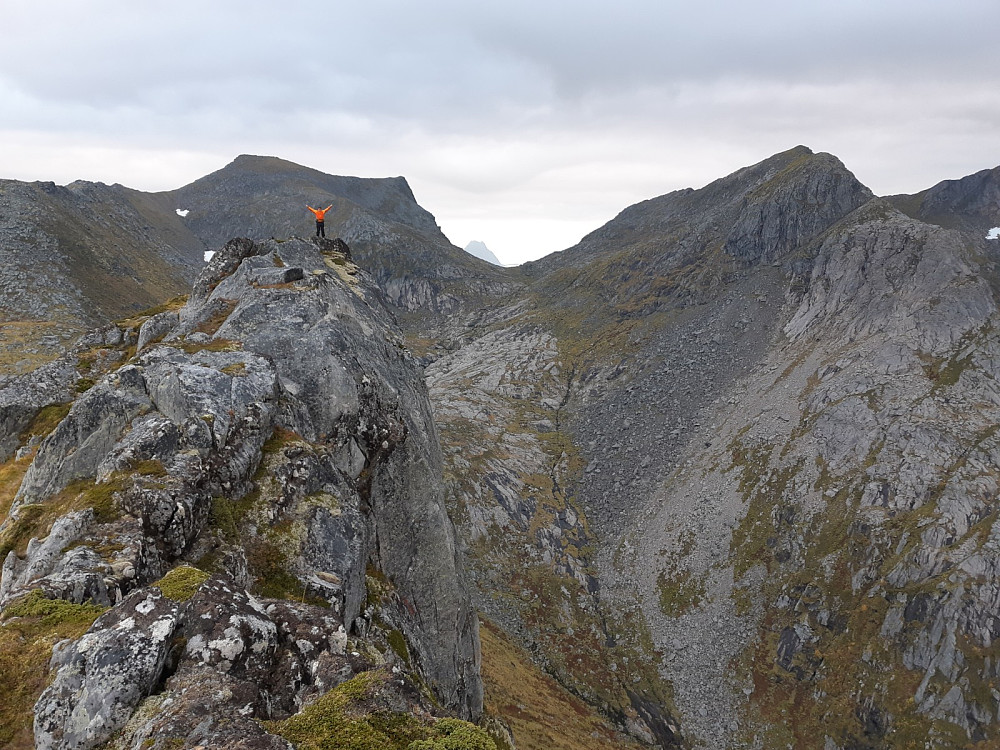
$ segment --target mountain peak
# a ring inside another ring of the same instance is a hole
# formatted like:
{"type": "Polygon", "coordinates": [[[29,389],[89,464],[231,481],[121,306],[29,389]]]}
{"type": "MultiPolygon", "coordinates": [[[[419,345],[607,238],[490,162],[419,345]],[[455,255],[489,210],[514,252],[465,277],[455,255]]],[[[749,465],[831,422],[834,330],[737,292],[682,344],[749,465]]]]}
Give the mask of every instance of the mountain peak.
{"type": "Polygon", "coordinates": [[[486,261],[494,265],[502,265],[500,261],[484,242],[477,240],[473,240],[468,243],[464,249],[468,253],[476,257],[486,261]]]}
{"type": "Polygon", "coordinates": [[[897,208],[913,218],[948,228],[961,229],[983,234],[990,229],[1000,225],[1000,166],[983,170],[959,179],[941,181],[930,188],[912,195],[895,195],[886,198],[897,208]]]}

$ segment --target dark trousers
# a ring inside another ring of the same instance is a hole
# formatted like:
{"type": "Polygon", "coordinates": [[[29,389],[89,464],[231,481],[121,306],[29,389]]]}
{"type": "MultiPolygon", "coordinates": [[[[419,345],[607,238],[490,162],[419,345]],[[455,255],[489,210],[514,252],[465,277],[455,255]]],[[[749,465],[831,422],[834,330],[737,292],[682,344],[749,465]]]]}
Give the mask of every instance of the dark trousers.
{"type": "Polygon", "coordinates": [[[316,221],[316,237],[321,237],[319,236],[325,237],[325,225],[324,221],[316,221]]]}

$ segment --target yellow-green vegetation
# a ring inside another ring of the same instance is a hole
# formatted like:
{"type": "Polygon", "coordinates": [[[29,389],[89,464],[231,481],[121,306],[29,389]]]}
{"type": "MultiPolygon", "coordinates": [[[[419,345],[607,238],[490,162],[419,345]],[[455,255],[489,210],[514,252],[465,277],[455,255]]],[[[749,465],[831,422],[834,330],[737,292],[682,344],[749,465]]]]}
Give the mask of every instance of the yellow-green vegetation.
{"type": "Polygon", "coordinates": [[[96,382],[93,378],[83,377],[78,379],[74,385],[74,391],[79,394],[82,394],[94,386],[96,382]]]}
{"type": "Polygon", "coordinates": [[[343,254],[337,253],[328,253],[324,252],[324,262],[327,267],[334,271],[337,277],[343,282],[358,296],[362,296],[358,288],[359,281],[357,277],[358,267],[352,262],[347,259],[343,254]]]}
{"type": "MultiPolygon", "coordinates": [[[[284,458],[279,455],[283,448],[294,443],[304,450],[313,450],[311,445],[293,432],[277,428],[263,446],[261,463],[254,477],[255,489],[239,499],[213,497],[208,525],[222,543],[241,545],[245,551],[249,571],[254,581],[253,591],[261,596],[302,601],[325,607],[330,605],[326,599],[309,595],[308,586],[292,572],[293,558],[301,547],[305,527],[296,512],[320,505],[328,508],[336,507],[337,498],[327,493],[318,493],[305,497],[294,507],[286,510],[276,519],[272,513],[279,503],[277,484],[270,472],[284,458]]],[[[210,555],[198,561],[199,567],[214,570],[217,564],[216,555],[210,555]]]]}
{"type": "Polygon", "coordinates": [[[785,489],[804,464],[800,462],[785,466],[771,467],[770,460],[774,447],[771,443],[747,444],[737,437],[729,445],[732,461],[731,468],[740,470],[739,485],[740,492],[749,505],[743,520],[733,533],[730,547],[736,578],[742,577],[753,565],[764,564],[770,570],[777,559],[772,552],[778,541],[778,532],[788,527],[794,520],[794,509],[790,506],[783,506],[785,489]]]}
{"type": "Polygon", "coordinates": [[[992,322],[987,322],[978,329],[965,333],[953,348],[950,357],[937,357],[924,354],[920,356],[924,363],[923,370],[927,377],[933,383],[931,393],[956,385],[965,371],[971,367],[975,367],[975,356],[977,351],[988,350],[987,343],[994,333],[992,322]]]}
{"type": "Polygon", "coordinates": [[[197,568],[186,565],[181,565],[170,571],[154,585],[158,586],[163,596],[175,601],[182,602],[189,600],[203,583],[209,578],[209,574],[197,568]]]}
{"type": "Polygon", "coordinates": [[[243,362],[237,362],[220,368],[222,372],[232,377],[246,377],[246,364],[243,362]]]}
{"type": "Polygon", "coordinates": [[[704,582],[704,577],[694,577],[687,569],[669,573],[662,571],[657,575],[657,589],[660,608],[664,615],[672,617],[678,617],[698,607],[704,599],[706,593],[704,582]]]}
{"type": "Polygon", "coordinates": [[[487,712],[504,720],[511,727],[518,750],[593,750],[612,747],[624,750],[637,750],[640,746],[615,731],[591,706],[572,694],[533,664],[528,654],[514,643],[494,625],[481,618],[482,670],[485,692],[484,701],[487,712]]]}
{"type": "Polygon", "coordinates": [[[172,298],[162,303],[144,310],[132,316],[121,321],[119,325],[133,327],[137,327],[147,319],[155,315],[165,312],[175,312],[181,309],[188,301],[190,295],[184,294],[172,298]]]}
{"type": "Polygon", "coordinates": [[[12,750],[31,750],[34,746],[31,728],[33,715],[31,709],[48,680],[48,665],[54,643],[67,638],[74,639],[80,637],[100,614],[104,608],[86,604],[77,605],[60,600],[49,600],[38,590],[7,606],[0,623],[0,674],[3,680],[3,687],[0,691],[0,746],[12,750]]]}
{"type": "Polygon", "coordinates": [[[675,714],[669,687],[660,678],[656,667],[660,660],[641,614],[637,611],[601,612],[588,591],[574,578],[556,573],[547,565],[528,565],[514,575],[510,582],[511,596],[541,653],[545,658],[547,671],[575,693],[596,705],[607,706],[610,712],[632,713],[631,701],[626,688],[675,714]]]}
{"type": "Polygon", "coordinates": [[[3,611],[3,620],[9,620],[13,618],[35,618],[44,628],[63,624],[89,626],[107,607],[90,604],[76,604],[60,599],[48,599],[39,588],[29,594],[9,604],[3,611]]]}
{"type": "Polygon", "coordinates": [[[6,519],[14,498],[32,459],[31,454],[18,459],[12,458],[0,466],[0,519],[6,519]]]}
{"type": "Polygon", "coordinates": [[[65,489],[41,503],[24,504],[19,507],[16,520],[12,520],[0,534],[0,560],[12,550],[23,556],[29,538],[46,536],[53,522],[61,516],[72,511],[93,508],[98,523],[105,523],[120,517],[115,495],[123,489],[126,478],[116,472],[107,482],[99,483],[92,479],[80,479],[70,483],[65,489]]]}
{"type": "Polygon", "coordinates": [[[67,401],[66,403],[51,404],[41,408],[32,420],[21,432],[19,436],[22,443],[26,442],[33,437],[42,438],[47,437],[69,413],[72,403],[67,401]]]}
{"type": "Polygon", "coordinates": [[[497,750],[497,746],[484,729],[465,721],[445,718],[435,723],[430,727],[430,737],[412,742],[408,745],[407,750],[497,750]]]}
{"type": "Polygon", "coordinates": [[[61,352],[58,347],[46,346],[42,339],[57,333],[82,333],[78,321],[61,320],[57,321],[42,321],[26,320],[24,321],[7,321],[0,323],[0,375],[20,375],[31,371],[55,359],[61,352]]]}
{"type": "MultiPolygon", "coordinates": [[[[242,545],[245,551],[249,570],[254,580],[254,593],[271,598],[305,600],[307,592],[303,583],[288,570],[289,560],[285,550],[291,548],[286,537],[290,527],[287,522],[271,527],[264,521],[256,518],[255,509],[262,502],[260,492],[256,490],[238,501],[222,497],[213,497],[209,523],[225,541],[242,545]],[[244,530],[249,522],[255,525],[256,533],[245,535],[244,530]]],[[[213,560],[201,560],[199,564],[213,568],[213,560]]]]}
{"type": "Polygon", "coordinates": [[[388,642],[393,651],[404,664],[410,664],[410,657],[406,642],[402,632],[397,629],[393,629],[389,633],[387,637],[388,642]]]}
{"type": "Polygon", "coordinates": [[[136,474],[153,477],[166,477],[168,473],[162,461],[155,459],[144,459],[130,463],[129,469],[136,474]]]}
{"type": "Polygon", "coordinates": [[[383,696],[388,678],[385,672],[377,670],[362,673],[321,696],[297,714],[283,721],[262,723],[268,731],[288,739],[299,750],[497,750],[496,745],[484,730],[470,723],[453,719],[422,721],[409,714],[396,712],[387,708],[388,702],[383,696]]]}
{"type": "Polygon", "coordinates": [[[168,343],[171,347],[177,348],[189,354],[193,354],[204,351],[219,352],[227,352],[242,351],[242,346],[241,342],[222,338],[214,338],[203,342],[180,341],[172,340],[168,343]]]}
{"type": "Polygon", "coordinates": [[[366,607],[376,605],[381,603],[387,601],[394,591],[394,587],[383,572],[370,563],[366,566],[365,586],[366,584],[366,607]]]}

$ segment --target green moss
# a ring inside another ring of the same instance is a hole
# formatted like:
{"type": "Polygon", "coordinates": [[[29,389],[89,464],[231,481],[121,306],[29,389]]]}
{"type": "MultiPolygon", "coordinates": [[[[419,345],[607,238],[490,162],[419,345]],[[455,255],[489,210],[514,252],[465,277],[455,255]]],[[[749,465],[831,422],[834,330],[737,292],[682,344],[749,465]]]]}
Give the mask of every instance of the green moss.
{"type": "Polygon", "coordinates": [[[410,657],[405,639],[401,631],[394,629],[387,635],[387,640],[394,653],[398,656],[401,661],[408,665],[410,662],[410,657]]]}
{"type": "Polygon", "coordinates": [[[174,297],[163,303],[147,309],[134,316],[136,318],[147,318],[168,311],[177,311],[187,303],[189,296],[187,294],[174,297]]]}
{"type": "Polygon", "coordinates": [[[280,427],[275,427],[271,435],[262,447],[262,452],[265,456],[270,455],[274,455],[288,445],[295,443],[305,443],[304,439],[293,431],[280,427]]]}
{"type": "Polygon", "coordinates": [[[108,481],[99,483],[91,479],[82,479],[71,483],[63,492],[71,496],[76,494],[76,498],[73,503],[74,509],[90,507],[95,511],[95,520],[99,523],[106,523],[117,519],[120,515],[115,496],[124,488],[125,479],[122,475],[115,474],[108,481]]]}
{"type": "Polygon", "coordinates": [[[76,382],[74,386],[75,393],[82,394],[94,386],[96,382],[95,380],[89,377],[81,377],[76,382]]]}
{"type": "Polygon", "coordinates": [[[208,573],[191,566],[181,565],[167,573],[156,585],[164,596],[174,601],[183,602],[189,600],[198,589],[209,577],[208,573]]]}
{"type": "Polygon", "coordinates": [[[238,362],[223,367],[220,371],[232,377],[246,377],[246,364],[243,362],[238,362]]]}
{"type": "Polygon", "coordinates": [[[765,564],[770,570],[774,563],[775,550],[780,530],[794,522],[794,508],[783,505],[785,490],[804,465],[804,459],[787,466],[771,467],[770,462],[774,447],[771,443],[747,444],[737,437],[729,446],[732,459],[731,469],[740,470],[739,491],[748,504],[747,512],[732,536],[730,549],[737,578],[741,577],[756,564],[765,564]]]}
{"type": "Polygon", "coordinates": [[[41,590],[36,589],[26,596],[14,601],[5,608],[2,615],[3,621],[16,617],[36,618],[43,627],[49,628],[61,625],[76,625],[89,626],[107,607],[90,604],[76,604],[60,599],[48,599],[41,590]]]}
{"type": "Polygon", "coordinates": [[[255,589],[260,595],[271,598],[304,600],[306,595],[305,585],[289,571],[287,555],[277,544],[267,538],[258,538],[247,545],[247,562],[255,581],[255,589]]]}
{"type": "Polygon", "coordinates": [[[0,747],[16,749],[34,747],[31,728],[33,715],[32,707],[45,686],[49,675],[48,667],[54,643],[61,640],[79,638],[93,623],[105,608],[89,604],[76,605],[60,600],[47,600],[40,591],[36,591],[9,604],[4,613],[0,627],[0,678],[4,684],[0,691],[0,747]]]}
{"type": "Polygon", "coordinates": [[[82,479],[72,482],[63,490],[42,503],[21,505],[17,512],[17,518],[8,523],[0,535],[0,559],[4,559],[11,550],[22,554],[29,539],[33,537],[41,538],[46,535],[53,522],[59,517],[71,511],[93,508],[98,523],[107,523],[121,516],[114,495],[124,487],[125,477],[115,473],[107,482],[97,483],[92,479],[82,479]]]}
{"type": "Polygon", "coordinates": [[[239,301],[234,299],[218,299],[213,302],[215,308],[213,312],[210,316],[195,327],[194,331],[201,332],[211,335],[215,334],[232,313],[235,309],[239,301]]]}
{"type": "Polygon", "coordinates": [[[194,354],[202,351],[223,352],[242,351],[242,345],[240,342],[222,338],[214,338],[204,342],[170,341],[169,345],[179,349],[189,354],[194,354]]]}
{"type": "Polygon", "coordinates": [[[398,748],[400,744],[372,722],[363,710],[362,702],[372,698],[386,679],[382,672],[365,672],[326,693],[295,715],[286,720],[278,722],[263,722],[269,732],[283,737],[293,743],[297,750],[384,750],[388,748],[398,748]]]}
{"type": "Polygon", "coordinates": [[[42,520],[46,516],[48,509],[44,504],[27,504],[20,506],[16,519],[9,519],[6,527],[0,534],[0,559],[5,559],[10,551],[22,551],[28,540],[34,535],[42,520]]]}
{"type": "Polygon", "coordinates": [[[148,459],[134,462],[130,464],[130,468],[134,473],[145,476],[158,477],[168,476],[168,472],[162,462],[157,459],[148,459]]]}
{"type": "Polygon", "coordinates": [[[379,698],[388,678],[382,670],[363,673],[324,694],[297,714],[283,721],[262,723],[268,731],[288,739],[299,750],[496,750],[496,745],[483,730],[467,722],[453,719],[444,719],[428,724],[409,714],[387,710],[379,698]]]}
{"type": "Polygon", "coordinates": [[[407,750],[497,750],[496,744],[486,731],[470,723],[456,719],[442,719],[433,726],[431,738],[414,741],[408,746],[407,750]]]}
{"type": "Polygon", "coordinates": [[[366,569],[366,575],[365,579],[366,589],[366,607],[377,605],[390,597],[394,589],[391,583],[382,571],[370,563],[366,569]]]}
{"type": "Polygon", "coordinates": [[[949,387],[957,384],[962,374],[973,362],[972,353],[963,357],[953,356],[946,360],[942,359],[936,360],[929,365],[925,367],[925,372],[934,383],[935,388],[949,387]]]}

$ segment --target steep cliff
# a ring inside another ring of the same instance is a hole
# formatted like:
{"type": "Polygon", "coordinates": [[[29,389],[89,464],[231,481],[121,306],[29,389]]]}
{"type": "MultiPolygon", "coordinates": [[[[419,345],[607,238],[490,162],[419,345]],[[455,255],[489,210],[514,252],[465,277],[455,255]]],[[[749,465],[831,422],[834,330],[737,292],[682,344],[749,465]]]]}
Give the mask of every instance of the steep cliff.
{"type": "Polygon", "coordinates": [[[34,741],[41,748],[212,746],[285,748],[321,721],[324,732],[351,732],[394,747],[459,731],[487,736],[471,725],[442,724],[432,716],[444,712],[476,720],[482,711],[478,625],[457,561],[452,527],[443,505],[440,451],[422,378],[376,288],[353,263],[342,241],[231,241],[207,265],[187,303],[99,330],[47,370],[47,389],[29,374],[8,384],[7,390],[36,394],[27,405],[11,397],[3,408],[7,423],[18,426],[16,455],[3,467],[7,495],[0,544],[4,559],[0,591],[4,669],[41,677],[25,680],[4,716],[5,743],[25,744],[24,727],[15,711],[34,707],[34,741]],[[46,644],[53,648],[51,682],[44,679],[46,644]],[[58,404],[71,391],[82,391],[70,403],[58,404]]]}
{"type": "Polygon", "coordinates": [[[531,645],[547,670],[644,741],[705,747],[908,747],[918,739],[938,748],[995,741],[995,635],[990,630],[996,590],[992,522],[996,515],[993,368],[996,249],[978,226],[1000,220],[988,172],[947,191],[952,211],[979,218],[967,233],[911,219],[869,192],[835,158],[798,147],[697,190],[682,191],[636,205],[571,249],[529,265],[532,296],[466,318],[427,375],[443,438],[455,518],[469,550],[485,612],[531,645]]]}

